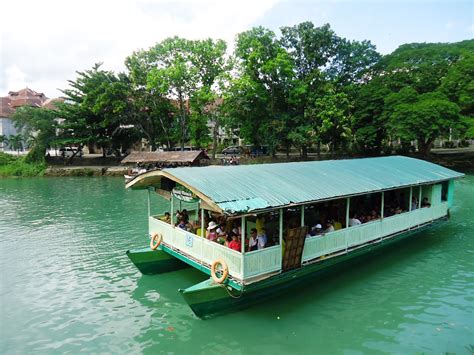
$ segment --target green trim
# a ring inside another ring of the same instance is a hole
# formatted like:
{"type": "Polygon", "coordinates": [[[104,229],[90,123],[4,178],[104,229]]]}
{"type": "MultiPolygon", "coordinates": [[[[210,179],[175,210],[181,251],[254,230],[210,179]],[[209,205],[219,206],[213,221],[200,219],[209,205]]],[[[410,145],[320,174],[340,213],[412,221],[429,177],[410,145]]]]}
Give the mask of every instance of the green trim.
{"type": "Polygon", "coordinates": [[[159,274],[179,270],[188,267],[188,265],[164,252],[158,249],[153,251],[149,248],[140,248],[140,249],[127,250],[126,254],[129,258],[140,271],[141,273],[146,275],[159,274]]]}

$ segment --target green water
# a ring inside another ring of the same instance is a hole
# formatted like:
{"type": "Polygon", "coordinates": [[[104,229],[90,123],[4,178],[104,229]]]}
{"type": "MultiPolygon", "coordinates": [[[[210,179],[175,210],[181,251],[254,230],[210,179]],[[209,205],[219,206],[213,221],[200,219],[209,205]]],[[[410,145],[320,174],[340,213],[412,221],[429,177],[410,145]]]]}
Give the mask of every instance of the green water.
{"type": "Polygon", "coordinates": [[[181,353],[214,354],[295,353],[302,354],[325,353],[444,353],[473,354],[474,345],[474,175],[470,175],[456,184],[456,201],[450,221],[338,271],[316,279],[304,287],[278,295],[275,299],[244,311],[204,321],[196,318],[176,290],[204,280],[200,273],[192,269],[154,276],[142,276],[124,255],[127,249],[146,245],[146,192],[124,190],[122,178],[49,178],[0,180],[0,353],[181,353]]]}

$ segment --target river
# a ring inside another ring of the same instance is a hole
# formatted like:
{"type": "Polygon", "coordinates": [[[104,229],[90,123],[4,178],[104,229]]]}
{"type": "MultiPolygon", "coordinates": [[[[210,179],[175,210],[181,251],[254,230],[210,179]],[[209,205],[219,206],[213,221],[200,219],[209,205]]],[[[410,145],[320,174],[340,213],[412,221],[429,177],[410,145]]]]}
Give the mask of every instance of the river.
{"type": "Polygon", "coordinates": [[[147,245],[146,193],[142,191],[126,191],[121,178],[60,178],[0,179],[0,248],[0,353],[172,353],[222,354],[293,353],[303,354],[324,353],[445,353],[474,354],[474,174],[456,182],[455,201],[450,221],[342,269],[328,274],[272,300],[246,310],[203,321],[195,316],[177,291],[203,280],[203,275],[193,269],[152,276],[142,276],[124,254],[126,250],[147,245]]]}

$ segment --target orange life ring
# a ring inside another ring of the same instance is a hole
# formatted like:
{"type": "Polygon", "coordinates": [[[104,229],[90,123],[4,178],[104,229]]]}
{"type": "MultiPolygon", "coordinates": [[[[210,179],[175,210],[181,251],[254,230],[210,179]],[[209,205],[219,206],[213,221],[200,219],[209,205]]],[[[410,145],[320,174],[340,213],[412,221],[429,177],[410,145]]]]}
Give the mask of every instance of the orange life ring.
{"type": "Polygon", "coordinates": [[[213,280],[217,283],[223,283],[227,277],[229,272],[227,264],[221,259],[217,259],[212,263],[211,268],[211,275],[213,280]],[[216,270],[218,265],[221,265],[222,270],[222,274],[219,278],[217,275],[217,270],[216,270]]]}
{"type": "Polygon", "coordinates": [[[162,235],[158,233],[154,233],[151,238],[150,242],[150,246],[151,250],[156,250],[161,243],[162,241],[162,235]]]}

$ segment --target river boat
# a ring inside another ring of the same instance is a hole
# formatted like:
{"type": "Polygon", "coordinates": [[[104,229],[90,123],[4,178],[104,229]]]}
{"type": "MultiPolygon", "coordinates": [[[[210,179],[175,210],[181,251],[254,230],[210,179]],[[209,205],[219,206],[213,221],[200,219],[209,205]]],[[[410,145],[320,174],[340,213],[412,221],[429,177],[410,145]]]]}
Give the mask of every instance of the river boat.
{"type": "Polygon", "coordinates": [[[280,294],[289,287],[301,287],[313,281],[315,276],[350,259],[361,260],[360,256],[411,236],[449,217],[454,195],[454,179],[462,178],[463,174],[426,161],[399,156],[377,158],[251,165],[198,167],[152,171],[140,175],[127,184],[127,188],[148,190],[148,247],[126,251],[127,255],[140,271],[146,275],[170,272],[189,266],[196,268],[209,277],[200,283],[179,289],[184,299],[198,317],[204,318],[244,308],[280,294]],[[214,224],[219,224],[223,239],[236,234],[239,251],[214,241],[214,224]],[[186,207],[190,222],[185,229],[178,228],[175,213],[186,207]],[[168,201],[159,212],[153,211],[154,198],[168,201]],[[254,250],[255,242],[260,249],[254,250]],[[205,237],[209,228],[209,239],[205,237]]]}

